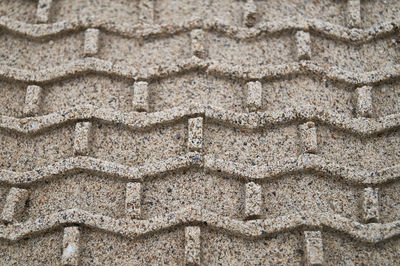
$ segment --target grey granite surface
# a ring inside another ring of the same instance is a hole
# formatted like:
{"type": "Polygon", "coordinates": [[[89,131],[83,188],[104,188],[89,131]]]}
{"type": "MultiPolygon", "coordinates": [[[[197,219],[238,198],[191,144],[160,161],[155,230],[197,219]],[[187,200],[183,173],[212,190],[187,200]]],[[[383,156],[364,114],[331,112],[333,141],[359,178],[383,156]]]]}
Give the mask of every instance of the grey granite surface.
{"type": "Polygon", "coordinates": [[[188,0],[2,0],[0,7],[0,265],[375,265],[400,265],[400,260],[400,84],[400,0],[188,0]]]}

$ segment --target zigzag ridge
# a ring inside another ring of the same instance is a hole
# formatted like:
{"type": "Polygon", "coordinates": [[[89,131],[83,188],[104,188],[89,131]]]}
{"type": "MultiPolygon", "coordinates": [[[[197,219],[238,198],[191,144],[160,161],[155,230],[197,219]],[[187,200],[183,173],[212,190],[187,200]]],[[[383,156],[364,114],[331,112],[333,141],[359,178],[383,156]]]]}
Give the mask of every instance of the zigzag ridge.
{"type": "Polygon", "coordinates": [[[269,219],[261,219],[246,221],[238,220],[233,218],[222,216],[195,205],[180,210],[146,220],[116,219],[106,216],[98,214],[94,214],[84,210],[76,209],[71,209],[54,213],[43,217],[21,223],[17,223],[6,225],[0,225],[0,238],[16,241],[31,234],[43,232],[53,229],[66,224],[79,224],[122,235],[131,238],[137,237],[173,227],[182,225],[195,224],[205,224],[212,228],[220,229],[229,233],[252,238],[257,237],[261,237],[282,232],[295,230],[302,227],[324,227],[347,234],[360,241],[370,243],[377,243],[400,234],[400,221],[395,221],[390,223],[378,224],[362,224],[339,215],[326,212],[317,213],[312,211],[307,211],[269,219]]]}
{"type": "Polygon", "coordinates": [[[24,134],[32,134],[40,132],[55,126],[71,122],[83,120],[98,120],[110,123],[120,124],[132,129],[138,130],[148,128],[160,124],[170,123],[176,121],[189,117],[202,116],[213,121],[221,122],[235,127],[244,128],[252,130],[263,128],[279,124],[287,124],[296,121],[316,121],[357,135],[366,136],[381,133],[396,128],[400,126],[400,114],[395,114],[386,116],[379,118],[357,118],[347,117],[337,113],[327,111],[322,107],[304,106],[288,108],[278,111],[265,111],[245,113],[232,111],[209,105],[193,104],[195,105],[177,107],[151,113],[137,112],[122,112],[107,108],[100,108],[90,105],[82,105],[63,111],[55,112],[47,115],[35,117],[18,118],[5,116],[0,116],[0,129],[18,132],[24,134]]]}
{"type": "Polygon", "coordinates": [[[341,69],[337,67],[326,67],[320,64],[309,61],[305,61],[285,64],[281,65],[270,65],[254,67],[241,66],[223,63],[223,64],[213,60],[203,60],[193,57],[189,59],[179,60],[179,62],[173,65],[162,65],[152,68],[143,69],[139,70],[133,67],[100,59],[94,58],[87,58],[75,60],[54,68],[42,69],[37,71],[15,68],[5,65],[0,65],[0,78],[31,83],[46,83],[56,81],[61,79],[86,73],[95,73],[120,76],[121,77],[136,80],[149,80],[161,78],[191,71],[203,71],[208,74],[246,80],[268,80],[273,78],[284,77],[294,74],[312,74],[322,76],[328,79],[354,85],[372,85],[391,80],[400,77],[400,65],[390,66],[385,69],[360,73],[353,72],[341,69]]]}
{"type": "Polygon", "coordinates": [[[201,29],[211,31],[216,31],[237,39],[249,39],[257,37],[263,34],[271,34],[284,31],[295,30],[313,31],[329,37],[352,42],[367,42],[376,38],[396,33],[400,27],[400,21],[391,21],[377,24],[367,29],[349,28],[327,22],[317,19],[307,19],[297,22],[288,20],[284,21],[265,22],[253,28],[240,27],[227,24],[217,19],[211,20],[192,19],[176,24],[143,24],[119,23],[109,20],[99,20],[92,17],[86,17],[71,21],[63,21],[51,24],[30,24],[15,20],[3,15],[0,19],[0,28],[21,35],[34,39],[38,39],[52,36],[68,32],[82,30],[93,27],[109,32],[115,33],[126,37],[143,38],[152,36],[167,35],[171,35],[196,29],[201,29]]]}
{"type": "Polygon", "coordinates": [[[219,159],[212,155],[203,155],[197,152],[188,152],[187,154],[154,163],[149,163],[136,167],[131,167],[86,156],[81,156],[64,159],[43,167],[39,167],[31,171],[19,172],[7,170],[0,170],[0,181],[12,185],[16,185],[25,186],[33,183],[51,179],[76,171],[85,171],[123,179],[131,181],[141,181],[145,178],[194,166],[204,167],[205,170],[227,174],[245,179],[254,181],[267,180],[287,174],[292,174],[306,171],[310,171],[340,178],[347,182],[364,185],[375,185],[382,184],[394,181],[400,178],[400,165],[396,165],[372,171],[359,170],[355,168],[344,166],[324,158],[318,155],[308,154],[303,154],[298,157],[286,158],[274,164],[265,164],[258,166],[250,166],[245,164],[229,161],[219,159]]]}
{"type": "Polygon", "coordinates": [[[253,181],[270,179],[284,175],[307,171],[313,172],[340,178],[347,182],[364,185],[378,185],[394,181],[400,178],[400,165],[396,165],[372,171],[359,170],[355,168],[344,166],[332,161],[326,159],[321,156],[312,154],[303,154],[298,157],[286,158],[274,164],[269,165],[265,164],[258,166],[251,166],[246,164],[223,160],[217,158],[211,155],[204,155],[204,168],[214,172],[219,172],[253,181]]]}
{"type": "Polygon", "coordinates": [[[76,171],[82,171],[91,172],[96,174],[100,174],[112,177],[122,178],[131,181],[139,181],[144,179],[142,178],[151,176],[185,168],[191,165],[199,164],[202,160],[201,154],[194,152],[190,152],[185,155],[167,159],[157,163],[150,163],[142,165],[138,167],[131,167],[86,156],[81,156],[73,157],[61,160],[43,167],[40,167],[30,171],[20,172],[5,170],[0,170],[0,181],[12,185],[28,185],[37,182],[47,180],[76,171]]]}
{"type": "Polygon", "coordinates": [[[195,105],[188,107],[180,107],[168,109],[164,111],[150,113],[134,112],[126,113],[107,108],[98,108],[92,105],[81,105],[64,111],[56,112],[46,115],[37,117],[17,118],[5,116],[0,116],[0,128],[25,134],[31,134],[39,132],[57,125],[80,120],[87,120],[94,119],[111,123],[120,124],[124,125],[132,129],[141,129],[150,127],[155,125],[162,124],[179,120],[189,116],[200,115],[205,113],[203,105],[195,105]]]}

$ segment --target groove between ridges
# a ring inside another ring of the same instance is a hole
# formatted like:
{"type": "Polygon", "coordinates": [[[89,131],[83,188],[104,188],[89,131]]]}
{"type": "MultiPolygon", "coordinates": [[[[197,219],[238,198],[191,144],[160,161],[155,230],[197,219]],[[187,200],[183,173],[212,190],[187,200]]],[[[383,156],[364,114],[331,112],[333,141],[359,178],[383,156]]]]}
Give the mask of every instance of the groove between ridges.
{"type": "Polygon", "coordinates": [[[203,155],[197,152],[190,152],[185,155],[167,159],[161,162],[150,163],[137,167],[131,167],[86,156],[81,156],[65,159],[52,164],[29,171],[23,172],[17,172],[6,170],[0,170],[0,181],[10,185],[28,186],[33,183],[51,179],[76,171],[86,171],[127,180],[130,181],[143,181],[144,178],[154,176],[168,172],[175,171],[188,168],[192,166],[204,167],[205,170],[222,173],[252,181],[263,181],[287,174],[292,174],[300,172],[309,171],[330,176],[338,177],[349,183],[365,185],[377,185],[395,181],[400,177],[400,165],[396,165],[376,170],[371,172],[341,165],[317,155],[309,154],[304,154],[297,157],[284,159],[273,165],[269,165],[251,166],[236,162],[223,160],[216,158],[212,155],[203,155]]]}
{"type": "Polygon", "coordinates": [[[349,28],[316,19],[306,19],[300,22],[288,21],[284,21],[266,22],[252,28],[232,26],[218,20],[209,20],[193,19],[177,24],[140,24],[118,23],[108,20],[101,21],[88,17],[68,22],[64,21],[51,24],[30,24],[15,20],[3,15],[0,19],[0,28],[12,32],[35,39],[43,38],[67,32],[82,30],[89,28],[99,28],[105,31],[119,34],[128,37],[142,38],[161,35],[171,35],[196,29],[200,29],[220,32],[237,39],[248,39],[256,37],[262,34],[271,34],[284,31],[294,30],[313,31],[329,37],[357,43],[364,42],[390,34],[396,33],[400,27],[400,23],[398,20],[378,24],[366,29],[349,28]]]}
{"type": "Polygon", "coordinates": [[[203,116],[207,119],[214,121],[225,123],[231,126],[249,129],[258,129],[279,124],[292,123],[296,121],[316,121],[349,132],[363,136],[373,135],[399,127],[400,123],[400,114],[395,114],[386,116],[379,118],[360,118],[347,117],[340,114],[326,111],[324,108],[317,108],[310,106],[295,107],[273,112],[264,111],[260,112],[243,113],[228,110],[208,105],[198,105],[182,106],[151,113],[137,112],[133,112],[127,113],[105,108],[100,108],[90,105],[82,105],[64,111],[56,112],[43,116],[23,118],[17,118],[5,116],[0,116],[0,129],[15,131],[24,134],[32,134],[41,132],[54,126],[70,122],[84,120],[98,120],[123,125],[129,128],[138,130],[161,124],[177,121],[188,117],[199,116],[203,116]]]}
{"type": "Polygon", "coordinates": [[[400,234],[400,221],[382,224],[362,224],[339,215],[325,212],[323,213],[317,213],[308,211],[295,214],[268,219],[261,219],[246,221],[238,220],[216,214],[199,206],[194,205],[171,213],[146,220],[116,219],[106,216],[98,214],[94,214],[80,209],[71,209],[54,213],[34,220],[29,220],[25,222],[6,225],[0,225],[0,238],[16,241],[28,235],[36,233],[44,232],[65,224],[80,224],[132,238],[170,228],[175,226],[193,224],[206,224],[212,228],[221,229],[230,233],[246,237],[261,237],[286,231],[292,231],[302,227],[324,227],[345,233],[358,240],[369,243],[377,243],[400,234]]]}

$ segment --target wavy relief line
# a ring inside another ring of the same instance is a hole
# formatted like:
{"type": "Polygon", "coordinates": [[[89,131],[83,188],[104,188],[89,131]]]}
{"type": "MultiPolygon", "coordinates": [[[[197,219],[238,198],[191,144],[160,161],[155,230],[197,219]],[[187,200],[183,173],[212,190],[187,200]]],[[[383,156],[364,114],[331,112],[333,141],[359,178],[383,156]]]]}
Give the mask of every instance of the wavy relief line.
{"type": "Polygon", "coordinates": [[[191,166],[198,166],[210,171],[223,173],[253,181],[270,179],[284,175],[307,171],[312,171],[326,175],[342,178],[344,181],[356,184],[369,185],[378,185],[394,181],[400,178],[400,165],[396,165],[372,171],[359,170],[355,168],[345,166],[326,159],[318,155],[308,154],[303,154],[298,157],[286,158],[274,164],[256,166],[219,159],[212,155],[203,155],[197,152],[190,152],[184,155],[158,162],[149,163],[138,167],[131,167],[86,156],[81,156],[64,159],[43,167],[39,167],[31,171],[19,172],[4,170],[0,170],[0,181],[12,185],[29,185],[33,183],[51,179],[73,172],[80,171],[85,171],[103,175],[125,179],[131,181],[140,181],[147,177],[155,176],[164,173],[187,168],[191,166]]]}
{"type": "Polygon", "coordinates": [[[204,107],[200,105],[195,105],[187,107],[177,107],[158,112],[151,113],[137,112],[132,112],[128,113],[116,111],[115,109],[101,108],[91,105],[81,105],[64,111],[56,112],[43,116],[35,117],[17,118],[5,116],[0,116],[0,128],[26,134],[30,134],[37,133],[49,128],[70,122],[81,120],[87,120],[94,119],[110,123],[121,124],[132,129],[136,129],[138,130],[161,124],[177,121],[189,116],[202,115],[205,113],[204,107]]]}
{"type": "Polygon", "coordinates": [[[147,234],[153,233],[176,226],[191,224],[201,224],[226,231],[230,233],[246,237],[261,237],[286,231],[291,231],[296,230],[301,227],[324,227],[345,233],[356,239],[364,242],[375,243],[391,238],[400,234],[400,221],[382,224],[374,223],[366,224],[362,224],[339,215],[326,212],[320,213],[316,213],[312,211],[308,211],[270,219],[261,219],[244,221],[222,216],[198,206],[191,206],[181,210],[146,220],[116,219],[106,216],[98,214],[94,214],[80,209],[71,209],[55,213],[33,220],[29,220],[22,223],[17,223],[6,225],[0,225],[0,238],[16,241],[31,234],[39,233],[47,231],[65,224],[80,224],[132,238],[138,237],[147,234]]]}
{"type": "Polygon", "coordinates": [[[254,130],[280,124],[292,123],[296,121],[315,121],[355,134],[366,136],[384,132],[396,128],[400,126],[400,114],[395,114],[386,116],[379,118],[357,118],[347,117],[340,114],[327,111],[320,107],[306,106],[287,108],[283,110],[270,112],[266,111],[260,112],[243,113],[228,110],[208,105],[195,105],[182,106],[151,113],[137,112],[132,112],[128,113],[116,111],[115,109],[100,108],[90,105],[84,105],[75,107],[64,111],[56,112],[47,115],[36,117],[19,118],[4,116],[0,116],[0,129],[15,131],[24,134],[32,134],[40,132],[46,129],[63,124],[80,120],[98,120],[110,123],[120,124],[132,129],[139,130],[151,127],[156,125],[174,122],[188,117],[203,116],[210,120],[227,124],[236,127],[254,130]]]}
{"type": "Polygon", "coordinates": [[[346,182],[364,185],[378,185],[394,181],[400,178],[400,165],[396,165],[372,171],[359,170],[355,168],[345,166],[326,159],[318,155],[308,154],[303,154],[298,157],[286,158],[274,164],[267,165],[251,166],[249,164],[245,164],[218,159],[212,155],[204,155],[204,168],[214,172],[219,172],[253,181],[270,179],[284,175],[307,171],[310,171],[330,176],[338,177],[342,179],[346,182]]]}
{"type": "Polygon", "coordinates": [[[174,158],[170,158],[161,162],[154,163],[150,163],[137,167],[131,167],[86,156],[81,156],[60,160],[55,163],[29,171],[23,172],[17,172],[6,170],[0,170],[0,181],[12,185],[28,185],[33,183],[51,179],[73,172],[80,171],[85,171],[97,174],[102,174],[111,177],[115,177],[125,179],[129,181],[138,181],[143,180],[143,178],[160,174],[175,170],[183,169],[193,165],[200,165],[202,161],[202,157],[200,153],[192,152],[185,155],[174,158]]]}
{"type": "Polygon", "coordinates": [[[176,65],[167,65],[146,69],[137,70],[136,68],[122,64],[115,64],[109,61],[93,58],[80,59],[57,67],[34,71],[15,68],[5,65],[0,65],[0,78],[32,83],[43,83],[55,81],[60,79],[83,74],[84,73],[95,73],[120,76],[121,77],[136,80],[148,80],[161,78],[191,71],[200,70],[213,75],[246,80],[265,80],[297,74],[311,74],[323,76],[328,79],[355,85],[377,84],[381,82],[389,81],[400,76],[400,65],[396,65],[385,69],[361,73],[344,70],[337,67],[326,67],[320,64],[309,61],[298,62],[281,65],[267,65],[263,67],[248,67],[229,64],[222,64],[216,61],[210,60],[203,60],[193,57],[189,59],[181,60],[176,65]]]}
{"type": "Polygon", "coordinates": [[[249,39],[254,38],[263,34],[271,34],[284,31],[295,30],[313,31],[323,35],[342,40],[354,42],[367,42],[373,39],[377,38],[398,32],[400,25],[400,21],[391,21],[378,24],[366,29],[349,28],[327,22],[317,19],[307,19],[297,22],[288,20],[284,21],[265,22],[253,28],[240,27],[230,25],[218,20],[211,20],[191,19],[178,24],[142,24],[118,23],[108,20],[98,20],[91,17],[87,17],[68,22],[64,21],[51,24],[30,24],[15,20],[3,15],[0,19],[0,27],[8,31],[35,39],[38,39],[72,31],[77,31],[92,27],[99,28],[105,31],[115,33],[125,37],[143,38],[151,36],[170,35],[188,31],[199,28],[210,31],[216,31],[237,39],[249,39]]]}
{"type": "Polygon", "coordinates": [[[117,63],[115,64],[110,61],[94,58],[86,58],[73,61],[56,67],[34,71],[10,67],[6,65],[0,65],[0,78],[32,83],[43,83],[55,81],[65,78],[88,73],[95,73],[109,75],[114,75],[129,79],[138,80],[147,80],[156,78],[160,78],[199,69],[199,68],[206,69],[209,63],[194,57],[186,60],[181,60],[175,65],[167,65],[151,68],[138,70],[131,66],[127,66],[117,63]]]}

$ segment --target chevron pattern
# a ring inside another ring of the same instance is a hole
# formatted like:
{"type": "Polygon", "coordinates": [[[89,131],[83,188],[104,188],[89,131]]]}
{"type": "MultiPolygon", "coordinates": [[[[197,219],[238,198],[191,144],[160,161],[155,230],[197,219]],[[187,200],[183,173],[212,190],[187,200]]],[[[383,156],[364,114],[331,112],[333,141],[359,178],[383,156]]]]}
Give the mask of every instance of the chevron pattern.
{"type": "Polygon", "coordinates": [[[350,264],[397,265],[400,233],[400,99],[400,0],[321,0],[317,1],[215,0],[194,1],[168,0],[13,0],[0,3],[0,265],[133,265],[162,264],[175,265],[335,265],[350,264]]]}

